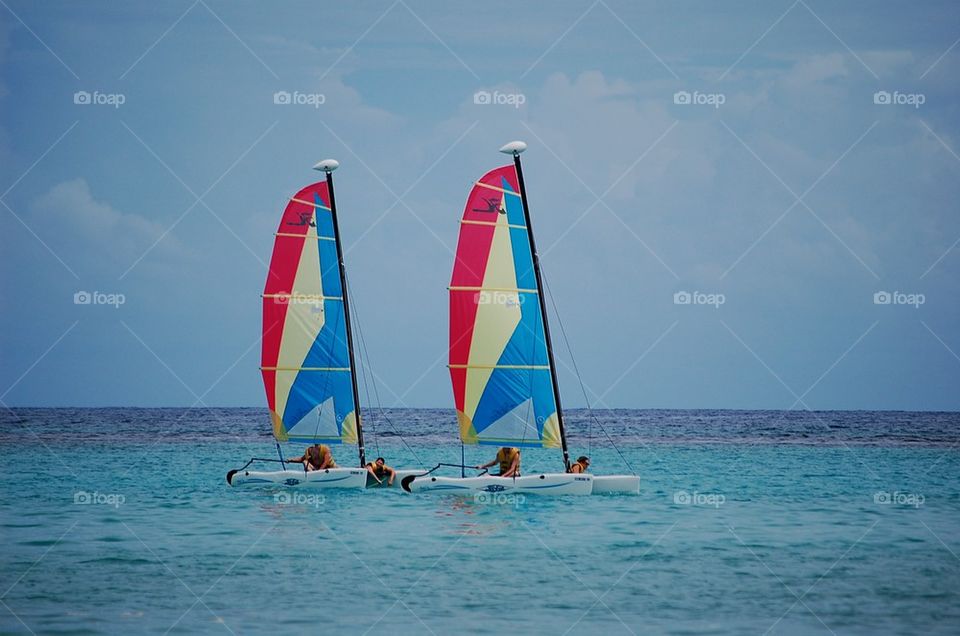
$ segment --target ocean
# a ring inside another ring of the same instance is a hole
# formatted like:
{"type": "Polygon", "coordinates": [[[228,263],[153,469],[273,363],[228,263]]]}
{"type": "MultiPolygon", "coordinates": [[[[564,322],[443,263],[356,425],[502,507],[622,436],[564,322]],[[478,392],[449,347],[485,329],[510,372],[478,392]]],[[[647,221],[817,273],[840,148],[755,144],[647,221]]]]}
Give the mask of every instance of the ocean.
{"type": "MultiPolygon", "coordinates": [[[[277,456],[264,409],[16,409],[0,414],[0,541],[0,632],[75,634],[125,633],[546,634],[893,634],[960,633],[960,413],[610,410],[568,413],[571,454],[590,454],[595,474],[635,471],[641,478],[640,496],[559,498],[414,495],[382,490],[311,493],[230,488],[223,476],[252,457],[277,456]]],[[[402,410],[367,415],[367,457],[382,455],[395,467],[428,467],[461,459],[451,410],[402,410]]],[[[526,450],[524,472],[559,469],[559,452],[526,450]]],[[[468,465],[492,459],[495,448],[467,447],[468,465]]],[[[340,466],[356,461],[355,447],[334,448],[340,466]]],[[[303,448],[287,444],[287,455],[303,448]]]]}

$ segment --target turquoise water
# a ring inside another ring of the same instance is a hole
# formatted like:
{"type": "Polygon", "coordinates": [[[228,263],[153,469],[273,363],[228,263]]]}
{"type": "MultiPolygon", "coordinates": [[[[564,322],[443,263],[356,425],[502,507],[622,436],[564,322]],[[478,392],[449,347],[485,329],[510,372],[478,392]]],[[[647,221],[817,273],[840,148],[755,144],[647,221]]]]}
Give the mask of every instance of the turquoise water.
{"type": "MultiPolygon", "coordinates": [[[[407,495],[397,491],[328,492],[287,502],[286,493],[228,488],[223,473],[254,455],[271,457],[260,410],[223,410],[199,434],[194,412],[106,411],[23,411],[3,423],[0,580],[0,631],[7,633],[300,633],[304,632],[417,634],[592,633],[957,633],[960,628],[960,462],[955,414],[912,415],[915,426],[906,432],[903,415],[835,414],[829,439],[811,442],[805,426],[776,414],[752,415],[778,429],[777,442],[706,420],[743,420],[736,414],[674,413],[673,435],[645,426],[651,413],[620,413],[608,430],[642,478],[640,497],[534,498],[487,503],[457,496],[407,495]],[[701,439],[687,440],[687,431],[699,431],[701,439]]],[[[399,412],[392,419],[425,465],[459,459],[459,449],[439,443],[451,429],[430,412],[399,412]]],[[[417,467],[412,451],[383,429],[370,447],[402,466],[417,467]]],[[[597,473],[624,470],[619,455],[597,438],[591,451],[597,473]]],[[[525,452],[525,467],[556,468],[555,452],[525,452]]],[[[470,448],[468,464],[492,456],[492,449],[470,448]]],[[[350,462],[349,449],[336,449],[341,465],[350,462]]]]}

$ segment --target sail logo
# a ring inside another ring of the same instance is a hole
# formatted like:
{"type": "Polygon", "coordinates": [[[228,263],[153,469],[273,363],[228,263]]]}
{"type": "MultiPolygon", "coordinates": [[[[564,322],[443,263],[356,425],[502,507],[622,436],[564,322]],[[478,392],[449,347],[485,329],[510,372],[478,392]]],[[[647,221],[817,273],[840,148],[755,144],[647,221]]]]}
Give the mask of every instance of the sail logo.
{"type": "Polygon", "coordinates": [[[301,212],[298,214],[299,218],[299,222],[289,221],[285,225],[296,226],[305,226],[316,227],[316,223],[313,219],[313,211],[307,212],[301,212]]]}
{"type": "Polygon", "coordinates": [[[877,105],[905,105],[912,106],[917,109],[926,102],[925,94],[921,93],[903,93],[896,91],[891,92],[882,90],[874,93],[873,98],[873,103],[877,105]]]}
{"type": "Polygon", "coordinates": [[[504,93],[496,90],[492,92],[484,90],[480,90],[473,94],[473,102],[477,105],[505,105],[512,106],[518,109],[527,101],[524,93],[504,93]]]}
{"type": "Polygon", "coordinates": [[[677,105],[703,105],[712,106],[717,109],[726,102],[725,94],[721,93],[702,93],[698,91],[688,92],[690,91],[679,91],[673,94],[673,102],[677,105]]]}
{"type": "Polygon", "coordinates": [[[107,493],[80,491],[76,491],[73,498],[74,504],[81,505],[108,505],[117,508],[125,503],[125,495],[114,493],[107,493]]]}
{"type": "Polygon", "coordinates": [[[121,293],[105,293],[97,291],[89,292],[81,290],[75,293],[73,297],[73,301],[75,305],[109,305],[118,308],[125,303],[125,295],[121,293]]]}
{"type": "Polygon", "coordinates": [[[673,301],[675,305],[708,305],[717,308],[726,302],[725,294],[719,293],[705,293],[697,291],[690,292],[686,291],[678,291],[673,294],[673,301]]]}
{"type": "Polygon", "coordinates": [[[880,505],[887,505],[910,506],[918,508],[925,503],[925,495],[916,493],[903,493],[896,490],[892,493],[885,491],[878,491],[873,495],[874,503],[880,505]]]}
{"type": "Polygon", "coordinates": [[[312,106],[317,109],[326,102],[325,95],[321,93],[302,93],[298,91],[291,92],[287,91],[278,91],[273,94],[273,103],[276,105],[303,105],[312,106]]]}
{"type": "Polygon", "coordinates": [[[873,301],[875,305],[906,305],[913,306],[916,310],[921,305],[925,304],[925,295],[921,293],[905,293],[897,291],[890,292],[884,291],[879,291],[873,294],[873,301]]]}
{"type": "Polygon", "coordinates": [[[498,305],[510,307],[523,305],[524,298],[517,293],[513,292],[495,291],[485,291],[478,292],[476,302],[479,305],[498,305]]]}
{"type": "Polygon", "coordinates": [[[507,214],[504,206],[502,197],[481,197],[487,207],[485,208],[472,208],[472,211],[477,212],[507,214]]]}
{"type": "Polygon", "coordinates": [[[126,96],[121,93],[102,93],[98,91],[89,92],[87,91],[76,91],[73,96],[73,103],[77,105],[103,105],[112,106],[117,109],[124,104],[126,100],[126,96]]]}
{"type": "Polygon", "coordinates": [[[675,504],[680,505],[711,506],[717,509],[725,503],[725,495],[718,493],[700,493],[696,491],[691,493],[682,490],[675,493],[673,499],[675,504]]]}

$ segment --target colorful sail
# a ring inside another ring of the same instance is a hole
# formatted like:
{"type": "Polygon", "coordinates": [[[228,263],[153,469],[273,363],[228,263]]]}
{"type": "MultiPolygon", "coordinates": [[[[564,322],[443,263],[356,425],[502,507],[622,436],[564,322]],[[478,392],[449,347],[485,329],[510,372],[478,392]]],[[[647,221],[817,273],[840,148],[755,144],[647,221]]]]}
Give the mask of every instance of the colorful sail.
{"type": "Polygon", "coordinates": [[[282,441],[341,443],[357,443],[356,408],[354,403],[342,289],[327,182],[319,182],[302,189],[289,202],[280,221],[263,296],[262,374],[276,439],[282,441]]]}
{"type": "Polygon", "coordinates": [[[450,288],[450,335],[449,364],[462,443],[556,448],[561,446],[557,408],[538,298],[539,294],[515,166],[508,165],[489,172],[478,181],[469,195],[461,223],[459,240],[450,288]]]}

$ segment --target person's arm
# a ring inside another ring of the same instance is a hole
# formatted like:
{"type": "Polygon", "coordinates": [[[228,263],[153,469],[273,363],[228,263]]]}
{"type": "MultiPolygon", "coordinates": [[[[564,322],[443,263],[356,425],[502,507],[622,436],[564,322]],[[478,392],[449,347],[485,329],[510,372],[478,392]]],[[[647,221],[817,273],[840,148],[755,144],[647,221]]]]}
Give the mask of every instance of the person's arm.
{"type": "Polygon", "coordinates": [[[382,483],[382,482],[377,476],[372,464],[368,463],[366,466],[366,468],[368,472],[378,483],[382,483]]]}
{"type": "Polygon", "coordinates": [[[491,467],[499,461],[495,458],[495,459],[485,464],[475,466],[476,469],[483,469],[491,467]]]}
{"type": "Polygon", "coordinates": [[[304,455],[297,458],[292,458],[284,460],[285,463],[303,463],[306,459],[306,455],[304,455]]]}
{"type": "Polygon", "coordinates": [[[582,471],[582,466],[577,462],[572,463],[570,466],[569,472],[572,473],[581,473],[582,471]]]}
{"type": "Polygon", "coordinates": [[[500,476],[507,477],[515,477],[519,466],[520,456],[518,452],[514,457],[513,461],[509,469],[504,473],[500,476]]]}
{"type": "Polygon", "coordinates": [[[388,474],[388,486],[392,486],[396,475],[396,471],[391,467],[385,466],[385,469],[388,474]]]}

